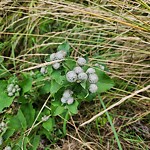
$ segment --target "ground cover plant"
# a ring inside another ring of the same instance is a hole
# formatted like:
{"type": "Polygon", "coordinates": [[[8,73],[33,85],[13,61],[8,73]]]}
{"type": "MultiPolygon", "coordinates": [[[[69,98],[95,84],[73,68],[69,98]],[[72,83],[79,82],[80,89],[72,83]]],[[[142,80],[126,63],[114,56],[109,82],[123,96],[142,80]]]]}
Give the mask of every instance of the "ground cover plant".
{"type": "Polygon", "coordinates": [[[0,149],[10,150],[31,149],[93,149],[126,149],[141,149],[146,150],[150,149],[150,115],[149,91],[150,57],[150,4],[148,0],[122,1],[117,0],[105,1],[79,1],[75,0],[45,1],[22,1],[18,0],[14,1],[6,1],[2,0],[0,3],[0,103],[0,149]]]}

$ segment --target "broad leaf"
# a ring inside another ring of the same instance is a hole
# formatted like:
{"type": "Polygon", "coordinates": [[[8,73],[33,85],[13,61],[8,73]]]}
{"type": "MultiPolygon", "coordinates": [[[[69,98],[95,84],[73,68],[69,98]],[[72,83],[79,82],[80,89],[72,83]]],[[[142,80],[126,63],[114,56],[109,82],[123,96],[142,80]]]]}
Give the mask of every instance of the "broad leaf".
{"type": "Polygon", "coordinates": [[[15,129],[15,131],[21,130],[21,129],[25,130],[27,128],[26,121],[26,120],[21,110],[20,108],[16,116],[13,117],[9,120],[8,127],[12,129],[15,129]]]}
{"type": "Polygon", "coordinates": [[[44,81],[44,86],[40,87],[39,90],[40,94],[46,94],[50,92],[51,90],[50,85],[51,85],[50,81],[44,81]]]}
{"type": "Polygon", "coordinates": [[[97,92],[100,93],[105,92],[110,89],[114,86],[114,83],[112,79],[107,75],[103,72],[98,70],[97,72],[99,79],[98,84],[97,82],[98,90],[97,92]]]}
{"type": "Polygon", "coordinates": [[[31,143],[32,145],[30,146],[32,146],[31,150],[37,150],[40,142],[40,135],[34,135],[33,140],[31,143]]]}
{"type": "Polygon", "coordinates": [[[23,74],[23,80],[20,84],[20,85],[22,89],[23,94],[30,91],[32,87],[32,80],[33,80],[31,76],[28,75],[30,74],[23,74]]]}
{"type": "Polygon", "coordinates": [[[15,130],[15,131],[19,131],[17,130],[21,129],[21,125],[19,120],[17,116],[12,117],[9,121],[8,126],[8,127],[15,130]]]}
{"type": "Polygon", "coordinates": [[[33,109],[33,107],[31,103],[27,104],[25,104],[21,106],[22,114],[23,112],[25,119],[26,117],[26,120],[28,127],[32,127],[31,126],[34,120],[35,116],[35,109],[33,109]]]}
{"type": "Polygon", "coordinates": [[[54,124],[54,120],[51,118],[50,117],[47,121],[42,124],[42,125],[48,132],[53,131],[54,124]]]}
{"type": "Polygon", "coordinates": [[[15,130],[16,129],[8,128],[4,134],[3,136],[4,140],[7,140],[8,139],[14,134],[15,130]]]}
{"type": "Polygon", "coordinates": [[[54,114],[52,115],[56,116],[62,114],[64,111],[64,107],[62,106],[58,106],[54,112],[54,114]]]}
{"type": "Polygon", "coordinates": [[[64,69],[65,67],[67,71],[69,70],[73,70],[71,69],[73,68],[77,65],[76,64],[75,60],[69,59],[65,60],[65,62],[63,63],[64,69]]]}
{"type": "Polygon", "coordinates": [[[61,102],[56,100],[51,102],[52,106],[56,107],[61,105],[61,102]]]}
{"type": "Polygon", "coordinates": [[[5,107],[9,107],[12,103],[13,102],[14,96],[13,97],[9,97],[7,93],[7,82],[3,80],[0,80],[0,114],[5,107]]]}
{"type": "Polygon", "coordinates": [[[66,40],[65,42],[58,46],[58,51],[63,50],[67,52],[67,53],[71,52],[69,51],[70,47],[69,44],[66,40]]]}
{"type": "MultiPolygon", "coordinates": [[[[23,114],[20,108],[18,111],[17,117],[20,123],[23,130],[25,130],[27,127],[26,119],[23,114]]],[[[26,109],[27,109],[27,108],[26,107],[26,109]]]]}
{"type": "Polygon", "coordinates": [[[54,79],[58,84],[62,85],[65,79],[65,76],[62,76],[60,71],[56,71],[51,74],[52,79],[54,79]]]}
{"type": "Polygon", "coordinates": [[[79,104],[77,100],[75,100],[73,104],[67,106],[67,107],[70,113],[71,112],[73,114],[77,114],[78,112],[78,106],[79,104]]]}
{"type": "Polygon", "coordinates": [[[61,87],[61,85],[59,84],[54,80],[51,81],[50,90],[51,94],[53,94],[57,93],[57,92],[61,87]]]}

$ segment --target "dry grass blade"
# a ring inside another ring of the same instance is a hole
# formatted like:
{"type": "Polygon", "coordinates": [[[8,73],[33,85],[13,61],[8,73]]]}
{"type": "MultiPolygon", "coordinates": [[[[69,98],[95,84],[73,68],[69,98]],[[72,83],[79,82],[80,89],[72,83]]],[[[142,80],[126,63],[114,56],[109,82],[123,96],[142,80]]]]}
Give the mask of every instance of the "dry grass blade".
{"type": "Polygon", "coordinates": [[[150,85],[149,85],[145,87],[137,91],[136,91],[129,95],[121,99],[121,100],[114,104],[108,107],[108,108],[94,116],[89,120],[81,124],[80,127],[84,126],[85,125],[90,123],[98,117],[100,116],[109,110],[110,110],[115,107],[121,104],[125,101],[128,100],[128,99],[133,97],[139,93],[143,92],[149,89],[150,87],[150,85]]]}

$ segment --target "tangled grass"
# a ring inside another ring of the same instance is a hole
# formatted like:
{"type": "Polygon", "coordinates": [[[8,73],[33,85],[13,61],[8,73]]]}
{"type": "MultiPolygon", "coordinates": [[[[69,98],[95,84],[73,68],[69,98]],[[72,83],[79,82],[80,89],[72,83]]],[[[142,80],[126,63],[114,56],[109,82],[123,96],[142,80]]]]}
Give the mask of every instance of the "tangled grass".
{"type": "MultiPolygon", "coordinates": [[[[91,63],[96,62],[100,62],[106,64],[109,69],[109,74],[115,82],[115,86],[106,93],[102,95],[103,101],[106,108],[116,103],[121,99],[131,94],[135,91],[142,89],[150,84],[150,4],[149,0],[99,0],[47,0],[32,1],[11,0],[7,1],[3,0],[0,3],[0,59],[4,56],[5,65],[0,67],[5,68],[6,72],[4,73],[0,71],[1,77],[8,75],[11,73],[16,74],[27,68],[40,64],[45,56],[55,51],[58,45],[66,40],[70,43],[72,50],[72,56],[75,57],[81,55],[88,55],[91,63]]],[[[68,133],[65,139],[53,145],[54,149],[100,149],[105,150],[118,149],[118,146],[106,114],[104,114],[81,128],[80,125],[94,116],[104,110],[98,98],[92,103],[84,103],[80,109],[79,114],[72,118],[68,123],[68,133]]],[[[109,117],[114,125],[118,137],[121,144],[122,149],[141,149],[146,150],[150,149],[150,98],[149,88],[147,90],[137,94],[130,98],[120,105],[109,110],[109,117]]],[[[1,120],[4,117],[1,115],[1,120]]],[[[12,109],[11,111],[16,111],[12,109]]]]}

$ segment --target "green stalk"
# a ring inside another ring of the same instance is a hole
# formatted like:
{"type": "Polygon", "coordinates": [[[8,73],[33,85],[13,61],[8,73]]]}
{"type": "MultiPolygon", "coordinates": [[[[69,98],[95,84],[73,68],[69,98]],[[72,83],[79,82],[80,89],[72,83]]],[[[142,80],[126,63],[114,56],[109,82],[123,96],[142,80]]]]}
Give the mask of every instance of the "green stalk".
{"type": "Polygon", "coordinates": [[[66,127],[69,116],[69,112],[67,111],[64,119],[63,126],[63,132],[65,136],[66,134],[66,127]]]}
{"type": "MultiPolygon", "coordinates": [[[[108,112],[106,112],[107,117],[110,124],[113,132],[118,145],[119,150],[122,150],[122,145],[121,147],[120,141],[118,137],[118,135],[113,124],[110,116],[108,112]]],[[[100,101],[104,109],[106,109],[105,105],[103,101],[100,96],[99,94],[98,96],[100,101]]]]}

